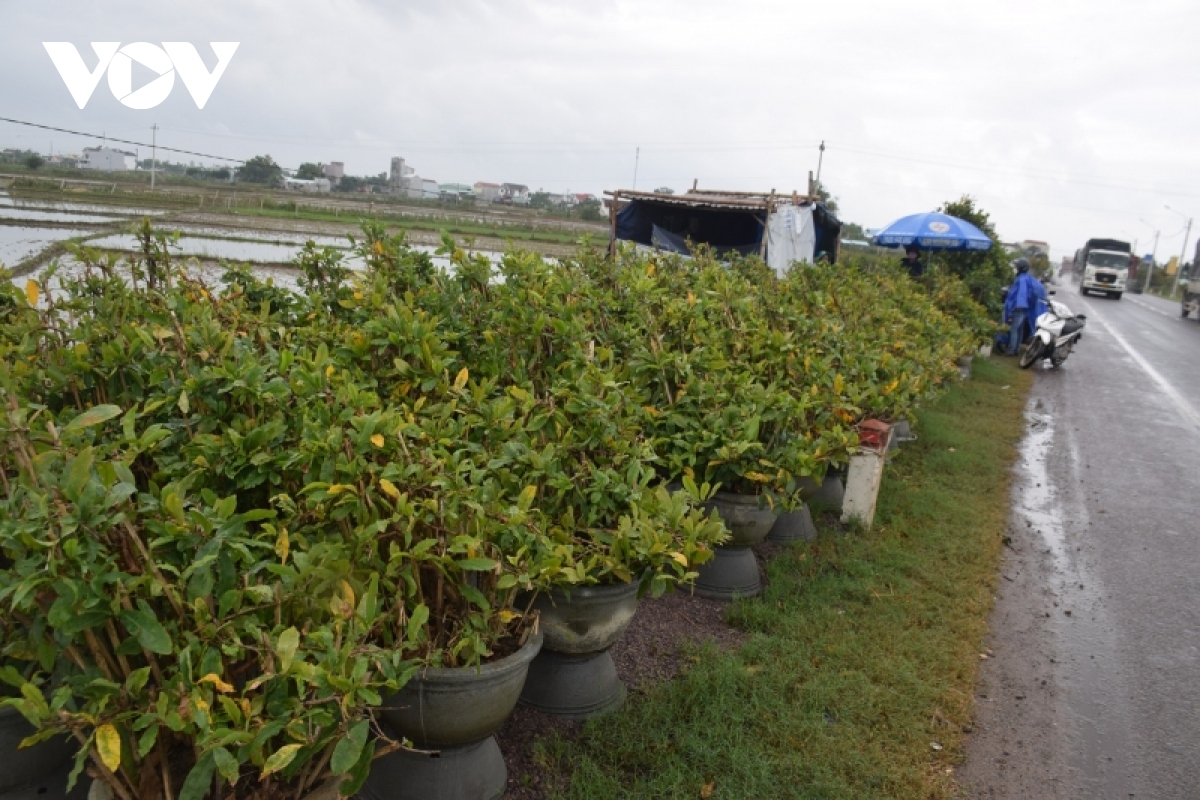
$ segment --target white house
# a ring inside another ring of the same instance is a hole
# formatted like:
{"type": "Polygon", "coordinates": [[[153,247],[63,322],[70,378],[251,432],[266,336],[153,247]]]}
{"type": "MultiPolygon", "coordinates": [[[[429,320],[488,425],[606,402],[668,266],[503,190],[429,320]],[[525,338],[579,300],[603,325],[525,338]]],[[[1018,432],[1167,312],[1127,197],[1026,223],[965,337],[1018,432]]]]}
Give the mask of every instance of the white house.
{"type": "Polygon", "coordinates": [[[496,199],[501,188],[499,184],[479,181],[473,185],[472,190],[478,200],[485,203],[489,203],[496,199]]]}
{"type": "Polygon", "coordinates": [[[530,193],[527,186],[513,183],[503,183],[500,188],[499,195],[499,202],[514,205],[528,205],[530,201],[530,193]]]}
{"type": "Polygon", "coordinates": [[[137,158],[135,153],[106,147],[98,147],[84,148],[82,158],[77,166],[82,169],[102,170],[110,172],[117,171],[131,171],[137,169],[137,158]]]}

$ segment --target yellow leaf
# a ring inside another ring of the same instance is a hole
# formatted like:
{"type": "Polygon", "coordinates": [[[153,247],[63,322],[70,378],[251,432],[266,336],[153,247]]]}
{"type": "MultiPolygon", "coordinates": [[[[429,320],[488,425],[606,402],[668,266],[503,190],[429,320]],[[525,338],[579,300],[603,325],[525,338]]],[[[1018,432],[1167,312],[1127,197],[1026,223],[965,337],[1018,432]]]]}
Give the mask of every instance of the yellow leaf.
{"type": "Polygon", "coordinates": [[[522,510],[528,510],[536,496],[537,490],[536,485],[529,485],[523,489],[518,499],[518,507],[522,510]]]}
{"type": "Polygon", "coordinates": [[[399,499],[401,493],[392,482],[385,478],[381,478],[379,482],[381,489],[388,495],[395,499],[399,499]]]}
{"type": "Polygon", "coordinates": [[[659,417],[662,414],[656,408],[647,405],[642,407],[645,412],[651,416],[655,418],[659,417]]]}
{"type": "Polygon", "coordinates": [[[283,746],[267,759],[260,777],[263,778],[275,772],[285,769],[294,759],[297,753],[303,746],[302,744],[289,744],[283,746]]]}
{"type": "Polygon", "coordinates": [[[288,533],[286,528],[281,528],[279,532],[275,546],[275,552],[280,558],[282,564],[286,564],[290,549],[290,542],[288,533]]]}
{"type": "Polygon", "coordinates": [[[709,781],[701,788],[700,795],[701,800],[708,800],[712,795],[715,789],[715,782],[709,781]]]}
{"type": "Polygon", "coordinates": [[[36,306],[40,295],[39,287],[36,281],[29,279],[25,286],[25,293],[29,303],[32,306],[36,306]]]}
{"type": "Polygon", "coordinates": [[[343,602],[352,610],[355,606],[356,597],[353,589],[347,581],[343,580],[340,583],[340,591],[343,602]]]}
{"type": "Polygon", "coordinates": [[[689,564],[687,557],[683,554],[679,552],[675,552],[671,554],[672,558],[682,566],[686,568],[689,564]]]}
{"type": "Polygon", "coordinates": [[[507,609],[499,611],[498,616],[502,624],[506,624],[506,625],[521,615],[507,609]]]}
{"type": "Polygon", "coordinates": [[[696,299],[694,293],[689,290],[687,300],[689,306],[694,306],[696,299]]]}
{"type": "Polygon", "coordinates": [[[373,249],[376,254],[381,255],[383,254],[383,247],[381,241],[376,241],[373,246],[373,249]]]}
{"type": "Polygon", "coordinates": [[[384,437],[380,434],[374,434],[370,440],[375,447],[380,448],[384,447],[384,437]]]}
{"type": "Polygon", "coordinates": [[[454,390],[461,390],[466,384],[469,376],[468,369],[464,366],[457,375],[454,382],[454,390]]]}
{"type": "Polygon", "coordinates": [[[325,371],[326,378],[332,376],[334,372],[334,368],[333,365],[328,365],[325,371]]]}
{"type": "Polygon", "coordinates": [[[772,480],[771,477],[762,473],[754,471],[747,471],[744,476],[758,483],[768,483],[772,480]]]}
{"type": "Polygon", "coordinates": [[[201,678],[199,683],[211,683],[218,692],[225,693],[229,693],[234,691],[234,687],[223,681],[216,673],[210,673],[201,678]]]}
{"type": "Polygon", "coordinates": [[[328,495],[337,495],[346,491],[353,491],[353,487],[351,485],[343,484],[333,484],[326,490],[328,495]]]}
{"type": "Polygon", "coordinates": [[[834,387],[835,393],[842,394],[844,387],[844,381],[842,376],[840,373],[835,376],[834,383],[834,387]]]}
{"type": "Polygon", "coordinates": [[[885,396],[891,393],[898,387],[899,383],[899,379],[894,379],[884,388],[883,393],[885,396]]]}
{"type": "Polygon", "coordinates": [[[115,772],[120,768],[121,760],[121,737],[114,725],[106,723],[97,728],[95,736],[96,746],[102,761],[109,770],[115,772]]]}

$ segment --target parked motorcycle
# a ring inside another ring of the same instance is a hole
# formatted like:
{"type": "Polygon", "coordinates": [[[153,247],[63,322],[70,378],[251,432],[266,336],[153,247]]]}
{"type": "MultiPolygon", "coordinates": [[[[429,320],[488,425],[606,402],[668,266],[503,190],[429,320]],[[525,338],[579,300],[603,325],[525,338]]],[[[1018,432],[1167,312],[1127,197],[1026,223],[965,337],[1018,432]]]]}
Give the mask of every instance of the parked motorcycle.
{"type": "Polygon", "coordinates": [[[1074,315],[1065,305],[1050,298],[1047,303],[1048,309],[1037,318],[1034,333],[1026,343],[1020,357],[1019,366],[1023,369],[1027,369],[1040,360],[1049,359],[1053,367],[1057,368],[1066,360],[1076,342],[1080,339],[1086,323],[1086,315],[1074,315]]]}

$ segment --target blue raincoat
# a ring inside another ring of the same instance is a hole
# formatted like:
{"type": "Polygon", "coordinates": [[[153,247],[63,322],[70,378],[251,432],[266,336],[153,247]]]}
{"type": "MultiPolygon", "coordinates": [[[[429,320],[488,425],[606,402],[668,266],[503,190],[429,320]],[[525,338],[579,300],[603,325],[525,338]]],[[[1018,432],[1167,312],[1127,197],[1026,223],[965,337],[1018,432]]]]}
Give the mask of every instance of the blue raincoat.
{"type": "Polygon", "coordinates": [[[1004,322],[1010,324],[1016,311],[1023,309],[1026,313],[1023,329],[1020,333],[1020,341],[1024,341],[1032,335],[1038,317],[1048,309],[1046,291],[1043,285],[1029,272],[1019,274],[1006,295],[1004,307],[1004,322]]]}

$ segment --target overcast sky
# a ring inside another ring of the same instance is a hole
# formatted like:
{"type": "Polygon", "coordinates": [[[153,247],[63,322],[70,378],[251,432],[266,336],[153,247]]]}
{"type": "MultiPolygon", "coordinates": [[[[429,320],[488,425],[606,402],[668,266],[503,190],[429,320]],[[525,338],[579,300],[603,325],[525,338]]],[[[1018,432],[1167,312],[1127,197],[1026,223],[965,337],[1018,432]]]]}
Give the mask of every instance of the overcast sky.
{"type": "MultiPolygon", "coordinates": [[[[0,116],[147,142],[157,122],[159,143],[238,159],[269,152],[283,166],[343,160],[350,175],[385,172],[394,154],[437,182],[514,181],[550,191],[594,192],[634,186],[635,148],[640,148],[636,188],[711,188],[804,190],[808,170],[817,170],[819,142],[826,142],[821,178],[838,199],[843,218],[872,228],[969,193],[991,214],[1004,240],[1048,240],[1057,259],[1095,235],[1137,239],[1139,251],[1149,252],[1155,229],[1162,230],[1158,258],[1180,252],[1186,218],[1200,213],[1200,6],[1193,0],[1085,0],[758,2],[563,0],[556,2],[210,0],[206,3],[0,0],[0,116]],[[90,69],[97,64],[91,41],[193,41],[210,69],[216,61],[208,41],[241,42],[204,109],[198,109],[179,79],[167,100],[152,110],[130,110],[117,101],[103,79],[83,111],[78,109],[41,42],[72,41],[90,69]]],[[[78,152],[92,140],[0,122],[0,147],[78,152]]]]}

